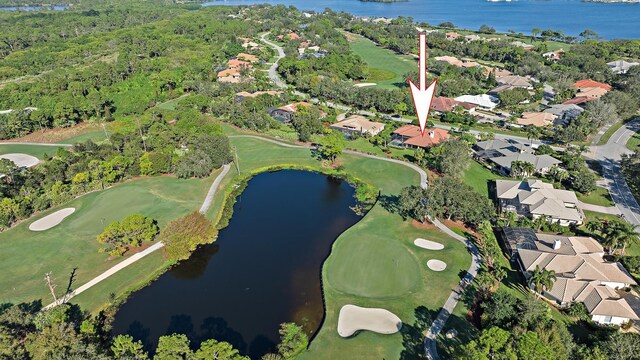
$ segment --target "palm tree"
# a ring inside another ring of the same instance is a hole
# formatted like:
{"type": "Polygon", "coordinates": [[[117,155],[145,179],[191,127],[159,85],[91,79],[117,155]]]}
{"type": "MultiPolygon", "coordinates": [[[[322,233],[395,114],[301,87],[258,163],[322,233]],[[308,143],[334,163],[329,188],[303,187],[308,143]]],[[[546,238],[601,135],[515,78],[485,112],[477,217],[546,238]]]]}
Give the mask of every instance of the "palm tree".
{"type": "Polygon", "coordinates": [[[535,291],[538,297],[540,296],[543,291],[552,287],[556,279],[555,271],[551,270],[544,269],[540,269],[539,265],[537,265],[531,276],[529,280],[531,285],[533,285],[535,291]]]}
{"type": "Polygon", "coordinates": [[[543,215],[534,219],[533,223],[536,228],[537,231],[540,231],[541,228],[546,225],[549,224],[550,220],[548,216],[544,215],[543,215]]]}
{"type": "Polygon", "coordinates": [[[622,254],[624,255],[625,250],[627,245],[634,242],[638,241],[638,237],[636,231],[637,225],[633,225],[629,223],[621,221],[615,221],[610,223],[606,230],[607,243],[611,244],[611,253],[614,253],[618,247],[622,246],[622,254]]]}

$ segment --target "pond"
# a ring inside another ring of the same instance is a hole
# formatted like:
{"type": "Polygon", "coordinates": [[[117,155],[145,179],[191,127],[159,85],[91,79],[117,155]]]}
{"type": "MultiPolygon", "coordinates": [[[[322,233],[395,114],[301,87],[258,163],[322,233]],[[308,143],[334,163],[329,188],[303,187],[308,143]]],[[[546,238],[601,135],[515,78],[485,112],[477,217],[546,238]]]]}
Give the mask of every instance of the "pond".
{"type": "Polygon", "coordinates": [[[201,247],[187,260],[174,267],[150,285],[133,294],[115,315],[114,334],[127,333],[142,341],[149,350],[155,348],[159,337],[166,334],[185,333],[195,348],[202,341],[212,338],[230,342],[244,354],[255,359],[274,349],[279,340],[278,329],[282,322],[295,322],[303,325],[310,335],[320,327],[324,313],[321,289],[321,267],[335,239],[361,218],[349,208],[355,205],[354,189],[344,181],[311,172],[287,170],[260,174],[253,178],[234,206],[234,213],[228,227],[220,231],[217,241],[213,244],[201,247]]]}

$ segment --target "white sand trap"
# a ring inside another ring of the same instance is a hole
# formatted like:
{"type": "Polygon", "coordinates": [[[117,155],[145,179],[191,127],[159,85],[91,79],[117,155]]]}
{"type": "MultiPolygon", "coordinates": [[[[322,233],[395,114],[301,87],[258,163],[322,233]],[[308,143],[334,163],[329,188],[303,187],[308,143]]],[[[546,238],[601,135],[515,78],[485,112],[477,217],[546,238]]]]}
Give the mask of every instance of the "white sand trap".
{"type": "Polygon", "coordinates": [[[366,330],[382,334],[393,334],[399,331],[402,326],[401,320],[394,314],[387,310],[379,308],[365,308],[349,304],[342,306],[339,314],[338,325],[338,332],[341,337],[348,337],[360,330],[366,330]]]}
{"type": "Polygon", "coordinates": [[[353,85],[356,87],[365,87],[378,85],[375,83],[360,83],[353,85]]]}
{"type": "Polygon", "coordinates": [[[64,208],[48,215],[30,224],[29,230],[34,231],[44,231],[52,228],[61,223],[64,219],[70,215],[75,212],[75,208],[64,208]]]}
{"type": "Polygon", "coordinates": [[[40,161],[39,159],[33,156],[27,154],[17,153],[6,154],[0,155],[0,159],[7,159],[15,163],[17,167],[23,167],[28,168],[37,165],[40,161]]]}
{"type": "Polygon", "coordinates": [[[418,247],[430,250],[440,250],[444,249],[444,245],[436,242],[420,238],[418,238],[414,240],[414,245],[418,246],[418,247]]]}
{"type": "Polygon", "coordinates": [[[427,262],[427,266],[430,267],[428,268],[434,271],[441,271],[445,270],[447,266],[446,263],[440,260],[432,259],[427,262]]]}

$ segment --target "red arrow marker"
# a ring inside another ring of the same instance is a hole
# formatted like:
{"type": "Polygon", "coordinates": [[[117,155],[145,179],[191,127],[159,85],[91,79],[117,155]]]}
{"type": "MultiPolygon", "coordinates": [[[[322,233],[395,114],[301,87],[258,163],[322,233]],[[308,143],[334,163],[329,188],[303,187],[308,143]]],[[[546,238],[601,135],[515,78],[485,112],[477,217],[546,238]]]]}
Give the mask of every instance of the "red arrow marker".
{"type": "Polygon", "coordinates": [[[426,33],[420,33],[419,36],[419,88],[412,82],[410,78],[408,80],[418,119],[422,136],[424,136],[425,128],[430,108],[435,91],[435,87],[437,82],[437,78],[426,88],[426,33]]]}

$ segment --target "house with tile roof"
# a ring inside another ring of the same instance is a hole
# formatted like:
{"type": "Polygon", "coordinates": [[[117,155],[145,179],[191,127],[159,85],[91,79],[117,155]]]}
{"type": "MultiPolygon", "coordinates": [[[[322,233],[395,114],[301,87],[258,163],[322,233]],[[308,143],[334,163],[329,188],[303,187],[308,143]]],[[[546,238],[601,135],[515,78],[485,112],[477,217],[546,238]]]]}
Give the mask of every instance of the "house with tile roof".
{"type": "Polygon", "coordinates": [[[348,117],[341,121],[335,123],[329,126],[332,129],[340,131],[346,135],[350,136],[354,134],[374,136],[378,134],[384,130],[385,124],[378,122],[371,121],[362,115],[355,114],[348,117]]]}
{"type": "Polygon", "coordinates": [[[599,88],[603,89],[607,91],[611,91],[613,89],[610,85],[592,80],[590,79],[582,79],[584,80],[579,80],[574,83],[573,87],[577,89],[594,88],[599,88]]]}
{"type": "Polygon", "coordinates": [[[393,131],[390,145],[398,147],[421,148],[428,148],[437,145],[446,140],[450,137],[448,130],[437,128],[426,128],[424,134],[422,134],[419,127],[414,125],[405,125],[393,131]]]}
{"type": "Polygon", "coordinates": [[[544,112],[552,114],[556,116],[556,118],[554,121],[554,125],[561,126],[566,126],[571,120],[575,119],[581,115],[585,110],[581,107],[574,104],[555,104],[544,110],[544,112]]]}
{"type": "Polygon", "coordinates": [[[474,152],[474,158],[480,161],[493,166],[496,171],[507,175],[511,174],[511,165],[516,161],[531,163],[534,167],[536,173],[545,174],[552,168],[560,164],[561,161],[549,155],[535,155],[530,145],[513,140],[509,140],[493,139],[494,140],[481,141],[475,144],[472,149],[474,152]]]}
{"type": "Polygon", "coordinates": [[[556,280],[550,289],[545,289],[541,295],[561,308],[565,308],[576,302],[583,302],[593,322],[605,325],[621,325],[631,320],[639,320],[637,312],[627,300],[630,295],[621,290],[638,284],[620,263],[605,261],[604,252],[601,244],[591,237],[567,236],[535,233],[531,228],[502,228],[500,236],[512,258],[517,264],[527,281],[536,268],[555,271],[556,280]]]}
{"type": "Polygon", "coordinates": [[[566,190],[554,189],[553,184],[543,182],[539,180],[526,180],[522,181],[506,180],[496,180],[496,195],[499,205],[500,211],[510,211],[515,213],[520,217],[528,217],[534,219],[541,217],[546,217],[552,223],[556,223],[563,226],[576,225],[581,225],[584,221],[584,215],[581,210],[577,208],[578,201],[574,192],[566,190]]]}
{"type": "Polygon", "coordinates": [[[278,121],[285,123],[291,122],[295,113],[302,107],[310,107],[312,104],[305,102],[298,102],[294,103],[288,104],[278,108],[271,108],[267,109],[267,113],[278,121]]]}
{"type": "Polygon", "coordinates": [[[520,118],[516,120],[518,124],[524,126],[546,127],[548,126],[553,125],[557,117],[556,115],[546,112],[524,112],[520,118]]]}

